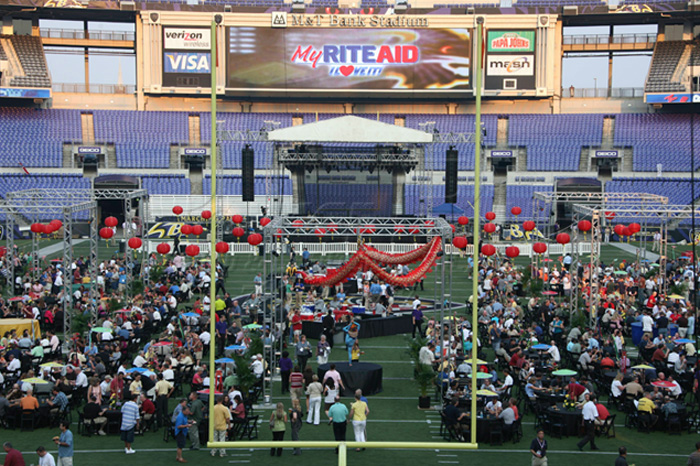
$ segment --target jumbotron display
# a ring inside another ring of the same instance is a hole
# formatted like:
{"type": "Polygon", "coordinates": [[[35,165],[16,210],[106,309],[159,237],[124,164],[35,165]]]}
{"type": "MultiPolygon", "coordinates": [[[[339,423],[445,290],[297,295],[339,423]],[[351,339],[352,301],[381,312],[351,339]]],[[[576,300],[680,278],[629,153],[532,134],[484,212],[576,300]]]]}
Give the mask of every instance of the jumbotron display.
{"type": "Polygon", "coordinates": [[[243,27],[228,27],[227,89],[286,90],[335,89],[346,91],[377,90],[437,90],[442,91],[471,89],[471,34],[469,29],[387,29],[383,30],[339,29],[324,29],[308,30],[243,27]]]}

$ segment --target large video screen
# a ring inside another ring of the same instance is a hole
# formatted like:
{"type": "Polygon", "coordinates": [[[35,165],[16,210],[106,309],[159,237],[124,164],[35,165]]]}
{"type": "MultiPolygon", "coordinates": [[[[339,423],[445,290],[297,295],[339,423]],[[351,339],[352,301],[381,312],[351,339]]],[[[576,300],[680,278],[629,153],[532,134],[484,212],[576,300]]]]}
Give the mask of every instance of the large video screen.
{"type": "Polygon", "coordinates": [[[470,79],[471,38],[469,29],[312,29],[284,29],[241,27],[228,27],[227,89],[298,90],[321,89],[348,91],[373,90],[465,90],[471,88],[470,79]]]}

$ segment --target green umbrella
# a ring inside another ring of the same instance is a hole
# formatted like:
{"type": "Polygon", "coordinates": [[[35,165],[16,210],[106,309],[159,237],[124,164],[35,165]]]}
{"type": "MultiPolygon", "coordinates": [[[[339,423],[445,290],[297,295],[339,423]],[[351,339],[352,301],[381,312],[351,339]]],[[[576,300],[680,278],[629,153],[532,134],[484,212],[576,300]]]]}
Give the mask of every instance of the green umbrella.
{"type": "Polygon", "coordinates": [[[103,333],[112,333],[112,329],[111,329],[104,327],[95,327],[91,329],[92,332],[103,333]]]}
{"type": "Polygon", "coordinates": [[[22,379],[21,382],[23,382],[31,384],[48,384],[49,382],[40,378],[34,377],[30,378],[22,379]]]}
{"type": "MultiPolygon", "coordinates": [[[[481,372],[477,372],[477,379],[488,379],[492,378],[492,375],[487,373],[481,372]]],[[[472,376],[471,372],[469,375],[468,373],[468,377],[470,377],[472,376]]]]}
{"type": "Polygon", "coordinates": [[[498,394],[497,393],[490,390],[482,389],[481,390],[477,390],[477,396],[498,396],[498,394]]]}
{"type": "Polygon", "coordinates": [[[578,372],[573,370],[567,369],[559,369],[561,370],[554,371],[553,370],[552,375],[557,376],[575,376],[578,372]]]}
{"type": "Polygon", "coordinates": [[[627,272],[622,270],[617,270],[619,271],[612,272],[616,275],[627,275],[627,272]]]}
{"type": "Polygon", "coordinates": [[[262,328],[262,325],[256,323],[253,323],[243,326],[244,329],[258,329],[262,328]]]}

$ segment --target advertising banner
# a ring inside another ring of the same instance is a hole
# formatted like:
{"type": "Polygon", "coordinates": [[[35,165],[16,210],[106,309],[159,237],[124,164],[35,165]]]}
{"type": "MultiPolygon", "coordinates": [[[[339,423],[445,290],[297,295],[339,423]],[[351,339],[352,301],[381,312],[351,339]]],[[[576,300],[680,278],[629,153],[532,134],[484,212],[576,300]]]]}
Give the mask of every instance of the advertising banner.
{"type": "Polygon", "coordinates": [[[534,31],[493,31],[489,30],[487,36],[487,51],[493,53],[534,52],[534,48],[535,36],[534,31]]]}
{"type": "Polygon", "coordinates": [[[487,35],[487,53],[485,68],[485,78],[484,87],[488,90],[535,90],[535,31],[497,30],[488,30],[487,35]]]}
{"type": "Polygon", "coordinates": [[[207,87],[211,85],[211,60],[210,53],[196,52],[179,52],[165,51],[163,58],[163,86],[188,87],[207,87]]]}
{"type": "Polygon", "coordinates": [[[282,29],[243,27],[228,27],[227,89],[248,90],[330,90],[351,91],[374,90],[428,90],[445,91],[470,89],[470,67],[471,37],[469,29],[384,29],[380,30],[354,29],[282,29]]]}
{"type": "Polygon", "coordinates": [[[163,50],[211,50],[211,30],[204,28],[167,27],[166,27],[163,30],[164,40],[163,50]]]}

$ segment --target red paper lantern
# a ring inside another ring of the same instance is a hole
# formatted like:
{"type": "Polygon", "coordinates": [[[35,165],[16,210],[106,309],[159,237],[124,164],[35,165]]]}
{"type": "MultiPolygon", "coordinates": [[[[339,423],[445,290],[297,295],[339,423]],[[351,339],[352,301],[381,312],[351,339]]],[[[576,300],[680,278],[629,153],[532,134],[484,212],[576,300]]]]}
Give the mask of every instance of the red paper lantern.
{"type": "Polygon", "coordinates": [[[591,222],[587,220],[582,220],[578,222],[578,229],[583,232],[587,232],[591,230],[592,226],[591,222]]]}
{"type": "Polygon", "coordinates": [[[520,215],[522,213],[522,209],[520,207],[516,206],[511,209],[511,213],[516,216],[520,215]]]}
{"type": "Polygon", "coordinates": [[[292,221],[292,225],[297,228],[302,228],[304,224],[304,221],[300,219],[299,219],[292,221]]]}
{"type": "Polygon", "coordinates": [[[193,257],[197,256],[199,254],[200,250],[199,246],[192,244],[186,247],[185,251],[188,256],[193,257]]]}
{"type": "Polygon", "coordinates": [[[264,227],[270,223],[271,221],[271,219],[267,217],[262,217],[259,222],[262,227],[264,227]]]}
{"type": "Polygon", "coordinates": [[[202,226],[200,225],[196,225],[192,226],[192,234],[198,236],[202,234],[204,230],[202,226]]]}
{"type": "Polygon", "coordinates": [[[326,230],[323,228],[317,228],[314,230],[314,234],[318,237],[320,238],[322,237],[326,234],[326,230]]]}
{"type": "Polygon", "coordinates": [[[183,208],[180,206],[174,206],[172,210],[172,211],[175,215],[179,215],[183,213],[183,208]]]}
{"type": "Polygon", "coordinates": [[[514,246],[511,246],[506,248],[505,252],[507,257],[511,258],[515,258],[519,256],[520,251],[518,247],[514,246]]]}
{"type": "Polygon", "coordinates": [[[606,211],[604,214],[605,218],[608,220],[612,220],[615,218],[616,214],[615,212],[611,211],[606,211]]]}
{"type": "Polygon", "coordinates": [[[250,235],[249,235],[247,239],[248,243],[252,246],[256,246],[262,243],[263,239],[262,235],[258,233],[254,233],[250,235]]]}
{"type": "Polygon", "coordinates": [[[229,247],[228,243],[224,242],[217,242],[215,246],[215,248],[216,252],[220,254],[224,254],[228,252],[230,248],[229,247]]]}
{"type": "Polygon", "coordinates": [[[116,227],[118,224],[118,220],[116,217],[110,216],[111,217],[107,217],[104,221],[105,225],[109,227],[116,227]]]}
{"type": "Polygon", "coordinates": [[[238,224],[243,223],[243,219],[244,220],[242,215],[237,214],[232,216],[232,221],[236,224],[238,224]]]}
{"type": "Polygon", "coordinates": [[[234,236],[239,238],[245,235],[245,230],[241,227],[237,227],[233,228],[232,232],[234,236]]]}
{"type": "Polygon", "coordinates": [[[627,226],[623,228],[622,233],[623,236],[630,236],[633,234],[630,228],[630,227],[627,226]]]}
{"type": "Polygon", "coordinates": [[[157,245],[156,249],[159,254],[164,255],[168,254],[170,251],[170,245],[167,243],[161,243],[157,245]]]}
{"type": "Polygon", "coordinates": [[[420,232],[420,228],[417,226],[410,226],[408,230],[409,233],[415,235],[419,233],[420,232]]]}
{"type": "Polygon", "coordinates": [[[366,225],[364,226],[359,228],[359,230],[360,234],[364,234],[368,235],[370,234],[374,234],[376,230],[374,226],[372,225],[366,225]]]}
{"type": "Polygon", "coordinates": [[[457,221],[459,225],[464,226],[468,225],[469,221],[468,217],[464,216],[460,216],[457,221]]]}
{"type": "Polygon", "coordinates": [[[7,252],[7,247],[3,246],[0,246],[0,258],[5,256],[7,252]]]}
{"type": "Polygon", "coordinates": [[[496,214],[493,212],[488,212],[485,214],[485,218],[490,221],[492,221],[496,218],[496,214]]]}
{"type": "Polygon", "coordinates": [[[403,226],[399,225],[395,225],[394,228],[395,232],[398,234],[404,234],[406,230],[405,229],[403,226]]]}
{"type": "Polygon", "coordinates": [[[458,248],[459,249],[464,249],[468,245],[468,241],[466,237],[462,236],[456,236],[458,237],[454,237],[452,242],[454,247],[458,248]]]}
{"type": "Polygon", "coordinates": [[[142,245],[142,241],[141,239],[137,237],[133,237],[128,240],[128,246],[132,249],[137,249],[141,247],[142,245]]]}
{"type": "Polygon", "coordinates": [[[629,228],[632,234],[635,234],[641,231],[641,225],[637,223],[631,223],[629,226],[629,228]]]}
{"type": "Polygon", "coordinates": [[[569,234],[565,233],[561,233],[557,234],[556,239],[557,243],[564,245],[570,242],[570,238],[569,234]]]}
{"type": "Polygon", "coordinates": [[[494,224],[488,223],[484,225],[484,231],[488,233],[494,233],[496,229],[496,225],[494,224]]]}
{"type": "Polygon", "coordinates": [[[57,231],[57,227],[56,229],[55,226],[50,223],[44,225],[44,233],[49,234],[53,233],[53,232],[57,231]]]}
{"type": "Polygon", "coordinates": [[[456,230],[456,226],[452,224],[450,224],[451,229],[454,234],[456,230]]]}
{"type": "Polygon", "coordinates": [[[488,244],[484,244],[481,248],[481,252],[483,255],[490,256],[494,255],[496,253],[496,249],[495,246],[488,244]]]}
{"type": "Polygon", "coordinates": [[[205,219],[210,219],[212,215],[211,211],[207,210],[203,210],[201,216],[205,219]]]}
{"type": "Polygon", "coordinates": [[[31,232],[36,233],[34,234],[43,233],[45,230],[44,225],[40,223],[32,223],[30,227],[31,232]]]}
{"type": "Polygon", "coordinates": [[[283,232],[281,228],[280,230],[279,228],[275,231],[277,232],[273,235],[277,238],[281,238],[283,236],[283,232]]]}
{"type": "Polygon", "coordinates": [[[533,244],[533,251],[538,254],[542,254],[547,251],[547,246],[546,244],[541,242],[538,242],[533,244]]]}
{"type": "Polygon", "coordinates": [[[523,222],[523,228],[524,230],[529,232],[534,230],[536,225],[534,221],[530,220],[523,222]]]}
{"type": "Polygon", "coordinates": [[[54,221],[53,219],[50,223],[55,231],[59,230],[63,225],[61,221],[56,219],[54,221]]]}
{"type": "Polygon", "coordinates": [[[114,233],[113,229],[106,227],[104,227],[99,230],[99,236],[104,239],[109,239],[113,237],[114,233]]]}
{"type": "Polygon", "coordinates": [[[183,224],[180,229],[180,233],[184,235],[188,235],[192,234],[193,227],[192,226],[188,224],[183,224]]]}
{"type": "Polygon", "coordinates": [[[624,225],[620,224],[619,224],[614,227],[614,231],[618,236],[622,236],[623,234],[624,225]]]}

